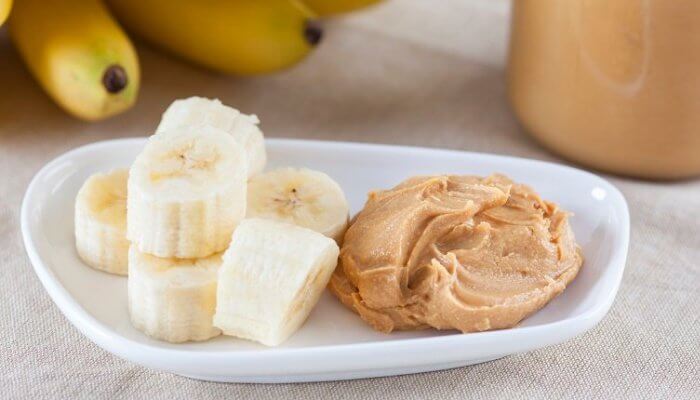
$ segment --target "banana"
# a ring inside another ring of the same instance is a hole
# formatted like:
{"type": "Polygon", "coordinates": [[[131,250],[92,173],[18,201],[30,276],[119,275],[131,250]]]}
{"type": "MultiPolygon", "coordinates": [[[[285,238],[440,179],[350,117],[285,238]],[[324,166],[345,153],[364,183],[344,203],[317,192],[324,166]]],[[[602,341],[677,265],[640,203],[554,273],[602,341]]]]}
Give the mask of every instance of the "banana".
{"type": "Polygon", "coordinates": [[[303,168],[281,168],[253,177],[248,183],[248,206],[246,217],[256,217],[280,220],[314,230],[327,236],[340,243],[348,224],[349,208],[348,203],[340,186],[325,173],[303,168]]]}
{"type": "Polygon", "coordinates": [[[129,108],[136,100],[139,84],[139,67],[136,53],[130,41],[99,0],[67,0],[61,1],[23,0],[15,3],[9,21],[10,36],[29,69],[47,93],[65,110],[75,116],[87,120],[98,120],[117,114],[129,108]]]}
{"type": "Polygon", "coordinates": [[[264,169],[266,161],[266,154],[263,133],[258,127],[259,121],[256,115],[246,115],[233,108],[224,105],[217,99],[210,99],[199,97],[191,97],[174,101],[164,113],[156,132],[167,131],[181,126],[206,124],[227,131],[244,149],[248,157],[248,171],[249,177],[260,172],[264,169]]]}
{"type": "Polygon", "coordinates": [[[335,15],[348,12],[367,7],[379,2],[381,0],[303,0],[304,3],[319,16],[324,16],[335,15]]]}
{"type": "Polygon", "coordinates": [[[268,346],[275,346],[283,342],[301,326],[319,299],[337,263],[339,249],[334,241],[314,231],[282,222],[255,218],[243,220],[234,233],[231,245],[224,255],[219,277],[216,311],[214,315],[214,325],[222,330],[225,334],[256,341],[268,346]]]}
{"type": "Polygon", "coordinates": [[[0,27],[4,23],[10,12],[12,7],[12,0],[0,0],[0,27]]]}
{"type": "Polygon", "coordinates": [[[77,194],[75,205],[75,229],[76,249],[81,259],[90,266],[96,269],[115,274],[126,275],[129,244],[126,238],[126,208],[128,171],[124,168],[105,173],[95,174],[88,178],[77,194]]]}
{"type": "Polygon", "coordinates": [[[288,67],[302,60],[320,40],[322,35],[321,28],[309,20],[310,12],[296,1],[288,0],[269,0],[261,1],[239,0],[213,0],[202,2],[195,2],[188,0],[109,0],[111,8],[120,21],[130,30],[152,43],[180,57],[202,66],[223,72],[242,75],[251,75],[267,73],[288,67]]]}
{"type": "Polygon", "coordinates": [[[189,341],[202,341],[219,335],[222,332],[211,324],[216,304],[216,293],[218,269],[221,265],[221,255],[217,254],[206,258],[192,260],[160,258],[142,253],[132,246],[129,252],[128,306],[132,324],[137,329],[154,338],[174,343],[189,341]]]}
{"type": "Polygon", "coordinates": [[[233,230],[245,214],[246,202],[247,158],[243,150],[228,133],[210,126],[202,125],[184,127],[152,136],[131,167],[128,181],[127,216],[127,237],[139,251],[161,257],[194,258],[205,257],[224,250],[229,244],[233,230]]]}

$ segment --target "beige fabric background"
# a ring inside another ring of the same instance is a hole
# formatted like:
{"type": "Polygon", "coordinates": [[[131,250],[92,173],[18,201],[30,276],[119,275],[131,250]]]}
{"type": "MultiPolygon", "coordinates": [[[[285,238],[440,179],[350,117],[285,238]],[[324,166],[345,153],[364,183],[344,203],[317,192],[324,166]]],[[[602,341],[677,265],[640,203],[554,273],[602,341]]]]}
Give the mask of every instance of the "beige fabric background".
{"type": "Polygon", "coordinates": [[[21,243],[18,217],[21,198],[31,177],[47,161],[73,147],[98,140],[149,134],[169,100],[194,94],[219,97],[245,111],[259,114],[267,136],[359,141],[441,147],[506,154],[559,161],[523,134],[510,114],[504,96],[503,69],[509,5],[505,0],[441,1],[399,0],[330,25],[323,46],[300,66],[282,74],[259,79],[235,79],[210,74],[141,47],[144,82],[140,99],[134,110],[106,122],[88,124],[68,118],[47,99],[21,66],[5,35],[0,33],[0,274],[0,399],[42,398],[170,399],[189,398],[350,398],[354,399],[491,398],[700,398],[700,181],[655,183],[610,177],[629,200],[632,220],[631,253],[620,292],[608,316],[595,329],[564,344],[471,367],[411,376],[313,384],[251,385],[206,383],[148,370],[112,356],[89,342],[68,323],[46,294],[32,270],[21,243]]]}

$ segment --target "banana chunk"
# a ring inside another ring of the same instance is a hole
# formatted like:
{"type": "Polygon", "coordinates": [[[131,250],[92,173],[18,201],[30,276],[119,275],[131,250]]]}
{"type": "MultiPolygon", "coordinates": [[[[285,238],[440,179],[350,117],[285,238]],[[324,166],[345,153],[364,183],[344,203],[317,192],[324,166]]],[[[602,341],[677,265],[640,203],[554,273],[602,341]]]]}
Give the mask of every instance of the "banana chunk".
{"type": "Polygon", "coordinates": [[[216,291],[218,270],[221,265],[221,255],[217,254],[203,259],[171,259],[161,258],[142,253],[132,246],[129,253],[128,303],[131,320],[134,327],[151,337],[174,343],[189,341],[202,341],[220,335],[221,331],[211,324],[216,305],[216,291]]]}
{"type": "Polygon", "coordinates": [[[337,244],[331,239],[311,230],[282,222],[255,218],[244,220],[235,231],[231,245],[224,255],[217,293],[217,307],[213,323],[226,334],[259,342],[268,346],[276,346],[286,340],[303,324],[325,288],[336,265],[339,252],[337,244]]]}
{"type": "Polygon", "coordinates": [[[248,175],[252,176],[262,171],[266,163],[266,155],[263,132],[258,127],[259,121],[256,115],[246,115],[231,107],[224,105],[217,99],[210,99],[199,97],[191,97],[174,101],[164,113],[156,132],[162,132],[189,125],[209,125],[228,132],[246,152],[248,157],[248,175]]]}
{"type": "Polygon", "coordinates": [[[349,206],[341,187],[325,173],[304,168],[280,168],[254,177],[249,181],[248,190],[248,207],[246,217],[251,218],[255,217],[279,220],[314,230],[327,236],[340,243],[348,224],[349,214],[349,206]]]}
{"type": "Polygon", "coordinates": [[[152,136],[142,152],[132,165],[128,182],[127,219],[127,237],[139,251],[161,257],[194,258],[205,257],[224,250],[228,246],[233,231],[245,214],[246,202],[247,159],[243,150],[228,133],[213,127],[203,125],[178,128],[152,136]]]}
{"type": "Polygon", "coordinates": [[[75,205],[75,229],[76,249],[81,259],[90,266],[96,269],[115,274],[126,275],[127,273],[129,243],[126,238],[126,206],[128,169],[118,169],[105,173],[97,173],[88,178],[77,194],[75,205]]]}

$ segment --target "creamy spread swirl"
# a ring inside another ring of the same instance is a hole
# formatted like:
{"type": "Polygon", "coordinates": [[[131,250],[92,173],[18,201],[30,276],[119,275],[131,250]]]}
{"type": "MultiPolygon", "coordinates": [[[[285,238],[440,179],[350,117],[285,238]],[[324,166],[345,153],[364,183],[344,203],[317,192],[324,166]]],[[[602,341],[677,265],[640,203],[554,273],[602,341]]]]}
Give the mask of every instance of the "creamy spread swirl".
{"type": "Polygon", "coordinates": [[[364,209],[358,214],[345,235],[338,265],[329,288],[346,304],[377,330],[385,332],[432,327],[439,329],[456,329],[467,332],[511,327],[543,306],[562,291],[577,275],[583,260],[568,222],[568,214],[553,203],[542,200],[533,190],[502,175],[495,175],[485,178],[470,176],[431,176],[410,178],[392,189],[370,193],[364,209]]]}

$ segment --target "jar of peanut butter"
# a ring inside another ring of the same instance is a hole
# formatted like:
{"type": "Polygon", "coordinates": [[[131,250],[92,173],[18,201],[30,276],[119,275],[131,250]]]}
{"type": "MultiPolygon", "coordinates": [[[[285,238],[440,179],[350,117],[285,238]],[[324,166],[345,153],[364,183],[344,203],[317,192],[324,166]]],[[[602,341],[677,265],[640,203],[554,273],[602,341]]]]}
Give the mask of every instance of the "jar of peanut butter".
{"type": "Polygon", "coordinates": [[[646,178],[682,178],[700,175],[700,0],[514,0],[508,70],[509,96],[515,112],[525,129],[546,146],[569,159],[597,169],[646,178]]]}

